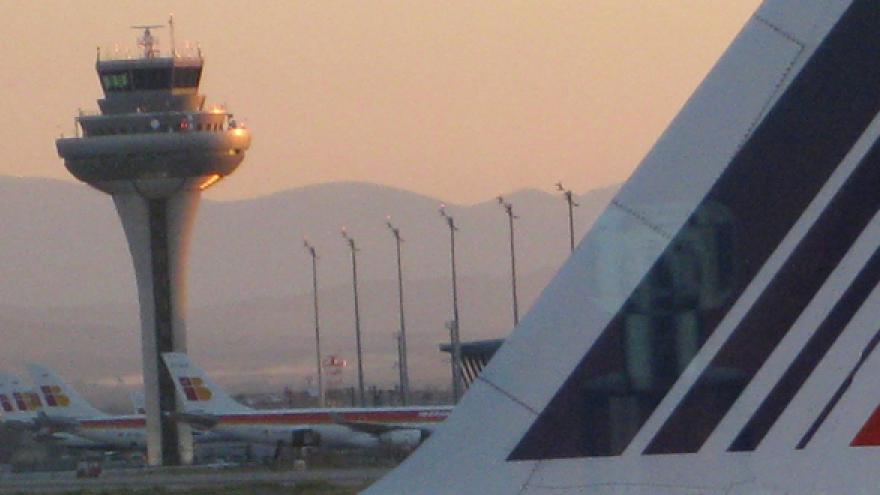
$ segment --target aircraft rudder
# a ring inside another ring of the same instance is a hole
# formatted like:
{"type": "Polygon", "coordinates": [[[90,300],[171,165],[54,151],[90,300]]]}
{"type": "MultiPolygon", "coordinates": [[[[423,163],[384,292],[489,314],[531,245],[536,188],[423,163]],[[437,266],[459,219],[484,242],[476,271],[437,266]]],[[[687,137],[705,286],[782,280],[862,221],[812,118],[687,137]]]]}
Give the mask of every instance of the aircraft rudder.
{"type": "Polygon", "coordinates": [[[54,414],[60,416],[81,418],[106,416],[106,414],[96,408],[63,380],[57,373],[45,366],[35,363],[30,363],[26,366],[40,398],[45,406],[46,413],[50,415],[54,414]]]}
{"type": "Polygon", "coordinates": [[[212,413],[243,412],[250,409],[234,400],[226,391],[219,386],[197,365],[184,353],[163,353],[162,356],[173,379],[178,395],[183,399],[184,411],[196,411],[212,413]]]}

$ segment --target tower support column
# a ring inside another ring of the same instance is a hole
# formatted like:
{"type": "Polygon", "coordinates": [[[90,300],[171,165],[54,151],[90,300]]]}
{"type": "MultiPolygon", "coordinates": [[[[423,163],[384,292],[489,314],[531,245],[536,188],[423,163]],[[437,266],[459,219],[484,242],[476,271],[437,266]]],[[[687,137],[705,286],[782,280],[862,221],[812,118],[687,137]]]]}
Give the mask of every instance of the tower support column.
{"type": "Polygon", "coordinates": [[[150,466],[191,464],[193,456],[192,432],[189,426],[175,421],[175,415],[180,409],[173,382],[161,358],[161,352],[186,352],[186,263],[192,226],[198,206],[200,191],[181,188],[172,193],[159,196],[144,195],[142,191],[113,194],[114,202],[125,231],[136,274],[140,311],[146,422],[147,458],[150,466]]]}

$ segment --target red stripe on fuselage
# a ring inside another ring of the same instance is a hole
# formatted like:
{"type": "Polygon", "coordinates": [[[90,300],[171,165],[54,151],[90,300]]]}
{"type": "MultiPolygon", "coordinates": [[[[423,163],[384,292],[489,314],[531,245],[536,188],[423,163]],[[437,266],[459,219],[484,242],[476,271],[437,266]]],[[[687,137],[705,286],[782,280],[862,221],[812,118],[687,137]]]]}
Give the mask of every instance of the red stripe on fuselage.
{"type": "Polygon", "coordinates": [[[337,418],[345,422],[382,423],[392,424],[423,423],[439,423],[446,419],[449,413],[442,410],[427,410],[425,411],[363,411],[341,412],[294,412],[290,411],[276,412],[271,411],[241,414],[224,415],[220,416],[220,423],[225,424],[330,424],[337,423],[337,418]]]}
{"type": "MultiPolygon", "coordinates": [[[[352,422],[398,424],[412,424],[439,423],[445,420],[451,411],[429,409],[431,410],[400,411],[394,410],[325,412],[321,411],[282,411],[276,412],[270,411],[240,414],[223,415],[219,417],[221,424],[332,424],[337,422],[336,417],[346,422],[352,422]]],[[[141,417],[124,417],[126,418],[86,419],[80,421],[80,427],[94,429],[110,429],[141,428],[145,427],[145,419],[141,417]]]]}
{"type": "Polygon", "coordinates": [[[142,417],[134,417],[132,418],[120,418],[98,419],[90,419],[80,420],[79,425],[81,428],[90,429],[126,429],[145,428],[145,419],[142,417]]]}

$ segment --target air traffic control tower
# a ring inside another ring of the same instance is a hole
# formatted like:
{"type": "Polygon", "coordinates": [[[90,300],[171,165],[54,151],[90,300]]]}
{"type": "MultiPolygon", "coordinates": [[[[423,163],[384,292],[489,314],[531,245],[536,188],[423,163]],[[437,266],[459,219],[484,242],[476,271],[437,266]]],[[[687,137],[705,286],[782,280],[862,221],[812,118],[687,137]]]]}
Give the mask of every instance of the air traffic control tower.
{"type": "Polygon", "coordinates": [[[186,277],[189,240],[201,192],[234,171],[241,162],[250,143],[250,132],[236,123],[232,115],[222,109],[204,110],[205,97],[197,93],[204,63],[200,52],[188,55],[177,52],[173,46],[167,55],[161,54],[151,30],[162,26],[137,26],[144,31],[139,41],[140,56],[132,58],[106,57],[99,50],[96,67],[104,95],[98,102],[101,113],[93,115],[79,114],[76,137],[58,139],[55,145],[67,169],[80,180],[112,196],[125,232],[134,264],[140,308],[148,458],[149,465],[174,465],[190,463],[192,458],[192,436],[187,425],[175,421],[178,405],[172,380],[160,357],[161,352],[186,352],[186,277]]]}

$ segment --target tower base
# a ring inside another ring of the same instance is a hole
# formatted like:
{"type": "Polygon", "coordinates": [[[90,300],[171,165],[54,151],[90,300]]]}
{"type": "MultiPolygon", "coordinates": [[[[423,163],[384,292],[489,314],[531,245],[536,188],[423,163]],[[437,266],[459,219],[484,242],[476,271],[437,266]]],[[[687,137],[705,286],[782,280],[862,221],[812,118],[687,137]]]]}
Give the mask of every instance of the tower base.
{"type": "Polygon", "coordinates": [[[143,373],[145,390],[147,461],[150,466],[189,465],[193,458],[193,444],[191,427],[174,419],[180,409],[173,381],[161,358],[163,352],[186,352],[186,330],[185,323],[186,301],[186,262],[192,224],[197,210],[200,191],[181,188],[171,193],[155,196],[145,195],[143,190],[113,194],[113,199],[127,238],[134,265],[139,299],[142,340],[143,373]]]}

